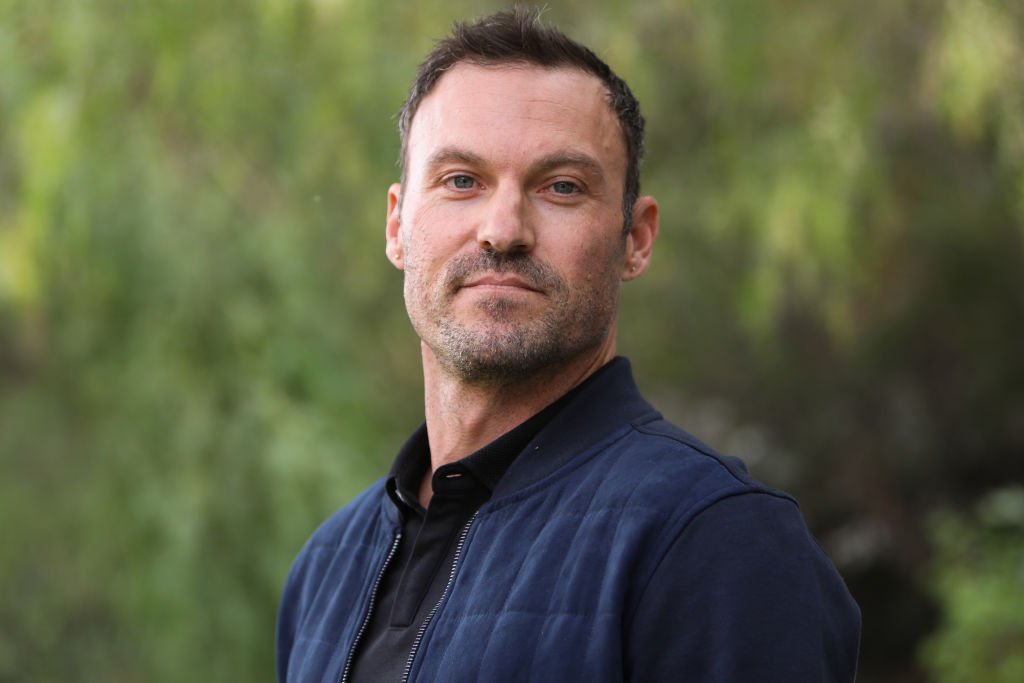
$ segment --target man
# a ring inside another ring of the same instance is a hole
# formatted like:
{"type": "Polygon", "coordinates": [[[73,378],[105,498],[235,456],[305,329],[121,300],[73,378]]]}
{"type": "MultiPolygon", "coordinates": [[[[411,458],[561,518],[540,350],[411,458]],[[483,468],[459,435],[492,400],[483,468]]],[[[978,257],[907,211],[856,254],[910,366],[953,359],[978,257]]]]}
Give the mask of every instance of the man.
{"type": "Polygon", "coordinates": [[[421,341],[426,420],[400,451],[390,474],[328,520],[303,548],[286,582],[278,624],[278,677],[284,683],[367,681],[852,681],[856,663],[860,616],[841,579],[812,539],[793,500],[752,480],[737,460],[721,456],[664,420],[637,392],[627,360],[614,357],[619,286],[646,271],[658,229],[658,204],[638,191],[643,121],[632,93],[592,52],[538,22],[536,11],[516,9],[459,26],[427,56],[401,114],[403,181],[389,188],[386,227],[386,256],[404,275],[407,313],[421,341]]]}

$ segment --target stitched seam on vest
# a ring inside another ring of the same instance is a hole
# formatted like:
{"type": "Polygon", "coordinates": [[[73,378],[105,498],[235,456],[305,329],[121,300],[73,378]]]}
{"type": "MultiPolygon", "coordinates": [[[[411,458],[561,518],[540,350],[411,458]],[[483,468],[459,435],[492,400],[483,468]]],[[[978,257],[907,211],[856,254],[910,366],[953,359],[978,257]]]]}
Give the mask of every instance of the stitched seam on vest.
{"type": "MultiPolygon", "coordinates": [[[[533,548],[538,544],[547,542],[547,531],[551,525],[556,524],[561,525],[568,515],[551,515],[545,519],[544,524],[536,534],[526,552],[520,554],[520,561],[515,574],[509,585],[509,590],[502,602],[501,606],[489,613],[496,615],[503,613],[516,613],[508,607],[513,596],[517,594],[516,588],[523,571],[527,564],[526,560],[532,553],[533,548]]],[[[480,660],[485,660],[494,640],[488,639],[480,660]]],[[[591,514],[591,505],[595,502],[592,496],[587,507],[579,516],[581,518],[591,514]]],[[[581,526],[577,526],[573,538],[567,542],[573,544],[582,530],[581,526]]],[[[561,580],[566,569],[564,562],[559,568],[559,576],[556,582],[561,580]]],[[[534,651],[530,657],[536,657],[536,650],[541,644],[539,638],[534,644],[534,651]]],[[[525,610],[520,613],[529,613],[525,610]]]]}
{"type": "MultiPolygon", "coordinates": [[[[745,480],[737,476],[735,472],[722,460],[722,456],[709,448],[694,440],[684,439],[677,435],[649,428],[648,425],[634,425],[635,430],[652,438],[662,438],[681,445],[713,460],[729,473],[729,475],[744,486],[751,487],[753,482],[745,480]]],[[[766,487],[753,487],[759,490],[766,487]]]]}
{"type": "Polygon", "coordinates": [[[453,622],[470,619],[480,619],[492,617],[500,617],[504,615],[521,615],[546,618],[563,616],[594,620],[618,616],[618,612],[611,610],[606,610],[591,612],[562,611],[548,610],[505,609],[507,610],[481,611],[465,611],[446,616],[447,620],[453,622]]]}
{"type": "Polygon", "coordinates": [[[789,496],[766,489],[756,488],[741,480],[737,481],[743,488],[725,488],[710,494],[680,513],[669,518],[664,525],[664,534],[666,541],[661,549],[660,556],[644,580],[633,608],[624,623],[631,630],[636,613],[644,599],[649,588],[650,582],[657,572],[674,543],[687,531],[689,527],[700,515],[719,502],[730,498],[747,495],[765,495],[784,500],[796,505],[795,501],[789,496]],[[669,532],[678,526],[674,533],[669,532]]]}
{"type": "Polygon", "coordinates": [[[320,638],[301,636],[294,640],[294,644],[297,645],[301,643],[314,643],[326,646],[332,650],[338,651],[339,647],[337,642],[327,641],[320,638]]]}

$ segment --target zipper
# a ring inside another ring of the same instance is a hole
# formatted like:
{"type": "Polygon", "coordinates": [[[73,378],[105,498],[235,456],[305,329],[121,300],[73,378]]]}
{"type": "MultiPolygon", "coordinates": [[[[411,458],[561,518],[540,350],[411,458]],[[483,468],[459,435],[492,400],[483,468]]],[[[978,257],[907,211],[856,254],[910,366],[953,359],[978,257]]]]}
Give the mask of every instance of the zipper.
{"type": "Polygon", "coordinates": [[[362,623],[356,635],[345,663],[339,683],[344,683],[348,680],[355,653],[360,641],[368,627],[374,608],[378,590],[384,574],[395,554],[402,536],[400,530],[394,537],[389,551],[379,571],[373,584],[366,612],[362,623]]]}
{"type": "Polygon", "coordinates": [[[452,567],[445,587],[439,600],[433,607],[424,620],[418,631],[407,659],[401,683],[408,683],[413,663],[426,631],[440,607],[447,597],[453,584],[468,533],[477,516],[477,511],[464,526],[459,537],[453,559],[452,567]]]}

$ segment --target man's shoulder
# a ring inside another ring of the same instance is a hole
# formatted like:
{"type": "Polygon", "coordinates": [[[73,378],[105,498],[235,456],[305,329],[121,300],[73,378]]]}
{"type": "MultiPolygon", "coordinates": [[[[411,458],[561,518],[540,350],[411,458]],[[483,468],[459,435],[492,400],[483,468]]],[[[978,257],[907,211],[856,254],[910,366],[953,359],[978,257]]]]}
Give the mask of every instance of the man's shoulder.
{"type": "Polygon", "coordinates": [[[741,458],[722,454],[685,430],[659,416],[642,422],[632,423],[628,431],[619,442],[606,449],[604,456],[612,474],[634,480],[646,489],[666,489],[677,501],[683,498],[696,502],[745,493],[759,493],[788,499],[789,495],[768,486],[752,477],[741,458]]]}
{"type": "Polygon", "coordinates": [[[306,587],[318,585],[328,575],[338,570],[332,568],[341,559],[375,551],[379,546],[388,544],[394,533],[385,500],[383,481],[379,480],[359,494],[350,502],[334,512],[310,536],[293,562],[286,584],[285,601],[298,599],[289,596],[297,591],[301,594],[306,587]]]}
{"type": "Polygon", "coordinates": [[[375,526],[374,522],[381,519],[382,503],[386,497],[383,477],[370,485],[349,502],[338,509],[322,522],[306,543],[306,550],[336,547],[350,541],[353,534],[365,535],[370,527],[375,526]]]}
{"type": "Polygon", "coordinates": [[[569,445],[561,452],[527,450],[513,468],[516,480],[530,482],[520,487],[509,486],[497,499],[496,508],[539,494],[555,507],[571,515],[584,511],[588,515],[599,509],[613,515],[623,514],[651,528],[662,528],[670,533],[719,501],[740,496],[756,505],[756,499],[766,497],[791,502],[793,511],[798,509],[791,497],[760,482],[751,476],[740,459],[722,455],[692,435],[654,413],[624,425],[599,441],[578,450],[569,445]],[[547,457],[561,463],[556,469],[544,463],[547,457]]]}
{"type": "Polygon", "coordinates": [[[626,497],[650,506],[663,504],[674,509],[711,498],[754,492],[787,497],[752,478],[740,458],[723,455],[693,435],[664,418],[641,394],[633,379],[630,364],[626,358],[617,358],[595,375],[512,466],[505,481],[499,488],[501,493],[527,490],[533,486],[552,485],[561,480],[585,496],[588,492],[609,496],[609,504],[626,497]]]}

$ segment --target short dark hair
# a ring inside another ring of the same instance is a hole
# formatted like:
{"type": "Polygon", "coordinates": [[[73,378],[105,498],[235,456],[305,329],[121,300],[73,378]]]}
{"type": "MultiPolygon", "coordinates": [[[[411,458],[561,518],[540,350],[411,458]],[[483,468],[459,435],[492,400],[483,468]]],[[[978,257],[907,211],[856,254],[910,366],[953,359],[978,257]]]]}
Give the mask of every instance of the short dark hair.
{"type": "Polygon", "coordinates": [[[401,143],[400,162],[404,170],[410,125],[419,106],[446,71],[463,62],[481,66],[491,66],[503,64],[529,64],[548,68],[573,67],[598,77],[607,90],[609,103],[618,119],[626,147],[627,161],[623,198],[624,230],[631,228],[632,208],[640,193],[640,164],[644,149],[644,120],[638,102],[626,83],[613,72],[610,67],[588,48],[573,40],[556,28],[544,25],[540,19],[541,9],[518,6],[469,22],[455,22],[450,36],[439,41],[420,66],[398,118],[398,126],[401,143]]]}

